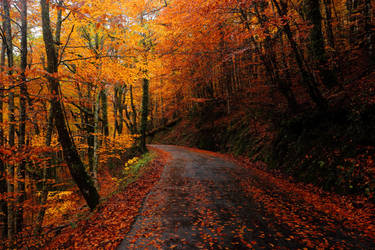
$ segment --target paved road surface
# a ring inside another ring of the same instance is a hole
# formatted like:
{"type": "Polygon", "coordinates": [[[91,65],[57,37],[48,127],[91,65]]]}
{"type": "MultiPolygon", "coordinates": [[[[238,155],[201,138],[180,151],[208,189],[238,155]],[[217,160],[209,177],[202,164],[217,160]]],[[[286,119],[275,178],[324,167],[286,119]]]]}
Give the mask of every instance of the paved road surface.
{"type": "Polygon", "coordinates": [[[230,174],[245,175],[249,174],[245,170],[228,161],[202,153],[197,153],[181,147],[169,146],[154,146],[171,154],[172,158],[165,167],[160,181],[146,199],[141,214],[137,219],[130,232],[121,244],[118,249],[227,249],[270,248],[277,246],[283,246],[288,249],[301,247],[297,242],[281,240],[275,236],[277,232],[285,230],[269,224],[269,217],[266,222],[258,207],[254,204],[252,200],[243,193],[240,186],[230,174]]]}

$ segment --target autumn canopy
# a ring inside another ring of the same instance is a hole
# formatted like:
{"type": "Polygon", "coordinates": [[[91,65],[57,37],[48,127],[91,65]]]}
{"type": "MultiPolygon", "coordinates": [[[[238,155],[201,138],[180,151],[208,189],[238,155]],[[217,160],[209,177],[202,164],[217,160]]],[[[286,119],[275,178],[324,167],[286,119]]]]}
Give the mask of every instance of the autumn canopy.
{"type": "Polygon", "coordinates": [[[138,172],[127,167],[136,162],[137,157],[147,152],[146,142],[174,143],[245,155],[279,169],[298,179],[341,194],[360,195],[370,200],[374,198],[375,182],[373,156],[375,139],[373,134],[375,94],[373,70],[375,51],[374,19],[375,1],[365,0],[134,0],[1,0],[0,110],[0,234],[5,243],[28,240],[30,244],[44,245],[38,237],[56,231],[56,225],[68,225],[72,219],[63,218],[65,214],[77,214],[68,208],[94,210],[106,196],[120,186],[126,176],[138,176],[138,172]]]}

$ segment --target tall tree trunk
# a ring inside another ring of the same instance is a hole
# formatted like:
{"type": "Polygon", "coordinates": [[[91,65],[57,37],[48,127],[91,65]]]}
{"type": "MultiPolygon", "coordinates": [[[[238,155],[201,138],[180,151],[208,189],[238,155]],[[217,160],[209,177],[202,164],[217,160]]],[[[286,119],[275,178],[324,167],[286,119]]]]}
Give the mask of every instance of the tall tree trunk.
{"type": "Polygon", "coordinates": [[[363,38],[365,46],[366,51],[368,55],[372,60],[374,63],[375,61],[375,37],[374,33],[375,25],[373,21],[372,20],[374,14],[372,13],[373,11],[373,5],[371,5],[371,0],[365,0],[364,5],[363,11],[364,25],[364,38],[363,38]]]}
{"type": "MultiPolygon", "coordinates": [[[[273,50],[271,48],[270,42],[268,38],[266,39],[265,44],[266,54],[264,54],[258,46],[258,44],[252,36],[250,39],[255,49],[255,51],[260,58],[264,66],[267,73],[266,75],[272,83],[277,85],[278,88],[287,100],[289,109],[294,112],[298,109],[298,104],[294,94],[289,84],[280,77],[279,70],[276,68],[277,64],[273,50]]],[[[248,22],[248,18],[242,8],[240,11],[242,18],[245,23],[245,25],[249,32],[251,32],[251,27],[248,22]]],[[[258,19],[260,23],[264,22],[258,13],[258,19]]]]}
{"type": "MultiPolygon", "coordinates": [[[[297,65],[300,71],[302,79],[302,83],[307,87],[308,93],[312,99],[320,109],[326,109],[328,105],[327,100],[323,96],[318,88],[313,76],[308,70],[305,63],[304,58],[295,40],[294,40],[292,32],[289,23],[284,23],[283,30],[287,37],[294,53],[293,53],[297,63],[297,65]]],[[[281,17],[285,17],[285,8],[281,8],[280,4],[276,0],[272,0],[275,6],[278,13],[281,17]]]]}
{"type": "MultiPolygon", "coordinates": [[[[137,113],[134,102],[133,87],[134,86],[130,85],[130,103],[132,111],[132,133],[133,135],[138,133],[137,118],[137,113]]],[[[148,81],[147,83],[147,99],[148,97],[148,81]]],[[[143,88],[143,97],[144,97],[145,90],[143,88]]],[[[144,87],[145,82],[144,84],[143,82],[143,87],[144,87]]],[[[143,104],[143,99],[142,100],[142,106],[143,104]]]]}
{"type": "MultiPolygon", "coordinates": [[[[0,207],[1,211],[0,218],[0,239],[5,239],[7,236],[7,225],[8,221],[7,216],[7,202],[3,197],[0,201],[0,207]]],[[[0,161],[0,194],[6,196],[3,194],[6,194],[7,190],[6,171],[6,167],[3,161],[1,159],[0,161]]]]}
{"type": "MultiPolygon", "coordinates": [[[[27,94],[26,81],[26,77],[25,72],[27,65],[27,0],[20,0],[21,20],[21,60],[20,64],[21,72],[20,98],[20,107],[19,130],[19,139],[18,143],[20,151],[24,150],[26,139],[26,104],[27,106],[26,98],[27,94]]],[[[17,169],[17,179],[18,179],[16,192],[18,195],[17,204],[18,202],[18,207],[16,219],[16,231],[21,233],[23,226],[23,203],[25,199],[25,168],[26,162],[24,159],[20,164],[17,169]]]]}
{"type": "MultiPolygon", "coordinates": [[[[87,114],[82,111],[84,110],[80,109],[80,131],[82,135],[80,137],[80,143],[84,143],[85,138],[84,137],[85,124],[88,122],[86,122],[87,118],[87,114]]],[[[78,94],[79,99],[79,103],[80,107],[82,107],[84,106],[83,99],[84,99],[83,96],[79,83],[76,83],[76,87],[78,94]]],[[[81,158],[83,158],[85,157],[85,153],[84,150],[81,150],[80,155],[81,158]]]]}
{"type": "MultiPolygon", "coordinates": [[[[2,2],[4,13],[4,21],[3,25],[5,34],[5,39],[6,49],[7,53],[8,65],[7,65],[10,69],[8,73],[11,77],[12,73],[13,61],[13,51],[12,34],[10,12],[10,6],[8,0],[3,0],[2,2]]],[[[9,146],[14,147],[15,145],[15,132],[14,95],[13,90],[10,90],[8,96],[8,120],[10,124],[8,132],[8,140],[9,146]]],[[[8,201],[8,238],[13,239],[15,231],[14,225],[15,223],[14,219],[15,219],[14,201],[8,201]]],[[[8,193],[12,199],[14,196],[14,166],[8,164],[7,171],[7,177],[8,181],[7,186],[8,193]]]]}
{"type": "Polygon", "coordinates": [[[357,41],[358,26],[357,21],[357,17],[355,12],[357,8],[359,0],[347,0],[346,2],[348,12],[349,30],[349,42],[352,47],[355,47],[353,46],[355,42],[356,41],[357,41]]]}
{"type": "Polygon", "coordinates": [[[116,136],[116,132],[118,131],[118,125],[119,127],[118,120],[118,114],[119,102],[118,93],[119,91],[118,86],[115,86],[114,89],[113,106],[114,123],[114,127],[113,138],[117,137],[116,136]]]}
{"type": "MultiPolygon", "coordinates": [[[[85,170],[84,166],[80,158],[69,131],[67,126],[62,104],[60,98],[60,85],[58,80],[54,77],[48,76],[49,85],[50,91],[53,96],[51,101],[55,124],[59,137],[59,141],[61,144],[63,151],[65,160],[68,166],[73,179],[78,186],[89,207],[93,210],[98,204],[100,198],[92,180],[85,170]]],[[[58,64],[56,50],[50,25],[49,8],[49,2],[46,0],[40,0],[42,15],[42,21],[43,37],[45,45],[47,57],[47,73],[54,74],[58,72],[58,64]]]]}
{"type": "Polygon", "coordinates": [[[95,101],[94,112],[94,117],[93,122],[94,126],[93,155],[93,162],[92,169],[90,169],[92,179],[93,179],[95,187],[98,189],[99,187],[98,182],[97,175],[99,160],[98,150],[99,146],[98,134],[99,132],[99,121],[100,105],[100,101],[102,93],[103,90],[100,90],[95,101]]]}
{"type": "MultiPolygon", "coordinates": [[[[296,112],[298,108],[298,104],[295,96],[291,88],[289,83],[285,80],[281,78],[280,73],[279,66],[276,55],[274,48],[273,50],[274,45],[271,40],[268,30],[266,30],[267,37],[264,42],[265,54],[263,54],[259,49],[258,52],[267,68],[268,68],[267,73],[271,76],[271,80],[276,83],[277,87],[281,93],[286,98],[288,105],[289,111],[296,112]]],[[[260,23],[264,26],[268,21],[266,16],[261,14],[259,10],[258,5],[255,5],[255,12],[260,23]]],[[[281,43],[283,43],[282,36],[281,37],[281,43]]],[[[262,5],[259,7],[262,8],[262,5]]]]}
{"type": "Polygon", "coordinates": [[[337,81],[336,76],[329,68],[328,62],[325,50],[324,39],[322,31],[322,17],[320,9],[320,0],[304,0],[304,10],[306,18],[312,26],[310,33],[310,53],[319,71],[320,77],[324,85],[328,87],[332,87],[337,85],[337,81]]]}
{"type": "Polygon", "coordinates": [[[108,109],[107,98],[107,94],[104,88],[103,88],[100,93],[101,105],[102,119],[103,127],[102,125],[103,130],[104,131],[102,131],[105,136],[109,136],[109,132],[108,117],[108,109]]]}
{"type": "Polygon", "coordinates": [[[89,170],[93,169],[94,159],[94,132],[95,134],[94,127],[94,119],[93,115],[95,111],[94,108],[95,108],[95,104],[93,105],[91,100],[92,96],[91,97],[92,86],[93,86],[90,82],[87,86],[87,100],[89,101],[88,108],[87,108],[90,113],[85,114],[85,118],[87,137],[87,141],[88,149],[87,147],[88,162],[88,166],[89,170]]]}
{"type": "MultiPolygon", "coordinates": [[[[53,153],[49,152],[48,155],[50,158],[49,162],[48,160],[49,166],[44,166],[42,177],[42,191],[39,198],[39,203],[41,207],[39,211],[36,219],[35,226],[33,230],[35,235],[40,235],[42,231],[42,227],[46,209],[45,205],[47,201],[48,195],[49,189],[48,191],[49,186],[47,183],[47,174],[48,172],[46,168],[51,167],[52,163],[53,153]]],[[[54,123],[54,116],[52,108],[52,104],[48,112],[48,116],[47,129],[45,140],[45,146],[50,147],[52,139],[53,129],[54,123]]]]}
{"type": "Polygon", "coordinates": [[[142,100],[141,119],[141,126],[140,130],[141,134],[140,141],[140,149],[142,153],[147,152],[146,143],[147,120],[148,116],[148,112],[149,94],[149,80],[145,78],[143,78],[142,83],[142,89],[143,91],[142,96],[142,100]]]}
{"type": "MultiPolygon", "coordinates": [[[[5,239],[7,236],[7,202],[5,199],[1,199],[0,202],[0,210],[1,208],[0,215],[0,236],[5,239]]],[[[6,171],[6,166],[2,160],[0,160],[0,194],[2,195],[6,194],[7,190],[6,171]]],[[[3,103],[4,95],[3,91],[0,91],[0,147],[4,146],[4,140],[3,119],[3,103]]],[[[2,45],[0,63],[0,72],[4,72],[5,60],[5,52],[6,48],[5,41],[2,41],[2,45]]],[[[3,88],[3,84],[1,82],[0,84],[0,88],[3,88]]]]}
{"type": "Polygon", "coordinates": [[[335,38],[333,33],[332,22],[332,8],[333,8],[332,4],[332,0],[324,0],[325,13],[326,17],[325,20],[325,24],[327,35],[327,39],[328,43],[331,48],[335,49],[335,38]]]}

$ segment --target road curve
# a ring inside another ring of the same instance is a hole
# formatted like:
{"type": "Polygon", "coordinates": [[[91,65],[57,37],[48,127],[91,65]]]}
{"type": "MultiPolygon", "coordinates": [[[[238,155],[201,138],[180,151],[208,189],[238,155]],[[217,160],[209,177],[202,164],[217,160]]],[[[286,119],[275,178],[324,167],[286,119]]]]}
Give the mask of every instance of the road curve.
{"type": "Polygon", "coordinates": [[[153,145],[157,148],[171,154],[171,158],[165,167],[160,180],[147,197],[141,212],[127,236],[120,245],[118,249],[229,249],[270,248],[274,246],[289,248],[302,247],[295,242],[285,241],[275,238],[276,231],[283,230],[269,225],[252,199],[243,193],[240,186],[233,177],[233,173],[240,175],[248,175],[245,170],[226,160],[203,153],[195,152],[185,148],[172,146],[153,145]]]}

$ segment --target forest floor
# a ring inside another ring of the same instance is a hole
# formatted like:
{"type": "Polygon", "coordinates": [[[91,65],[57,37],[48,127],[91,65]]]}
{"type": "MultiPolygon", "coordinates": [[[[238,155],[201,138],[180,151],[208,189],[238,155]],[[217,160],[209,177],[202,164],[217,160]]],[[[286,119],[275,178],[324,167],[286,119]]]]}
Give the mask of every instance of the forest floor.
{"type": "MultiPolygon", "coordinates": [[[[143,204],[145,198],[152,188],[159,180],[167,159],[170,155],[157,149],[153,149],[154,159],[141,168],[135,179],[125,185],[123,184],[118,185],[118,180],[107,175],[101,182],[102,197],[106,197],[102,201],[98,208],[90,212],[87,207],[85,211],[81,211],[81,218],[77,221],[71,220],[70,225],[63,224],[62,230],[50,232],[43,240],[47,243],[37,242],[45,247],[41,249],[116,249],[132,226],[143,204]]],[[[75,214],[78,211],[72,209],[75,214]]],[[[84,202],[81,197],[80,203],[84,202]]]]}
{"type": "Polygon", "coordinates": [[[314,187],[296,183],[280,174],[266,171],[262,164],[255,164],[211,152],[173,146],[153,146],[158,149],[170,153],[171,158],[164,169],[160,180],[148,195],[141,211],[130,231],[118,249],[246,249],[250,248],[283,249],[332,248],[375,249],[375,210],[373,204],[362,204],[359,197],[343,197],[323,191],[314,187]]]}

